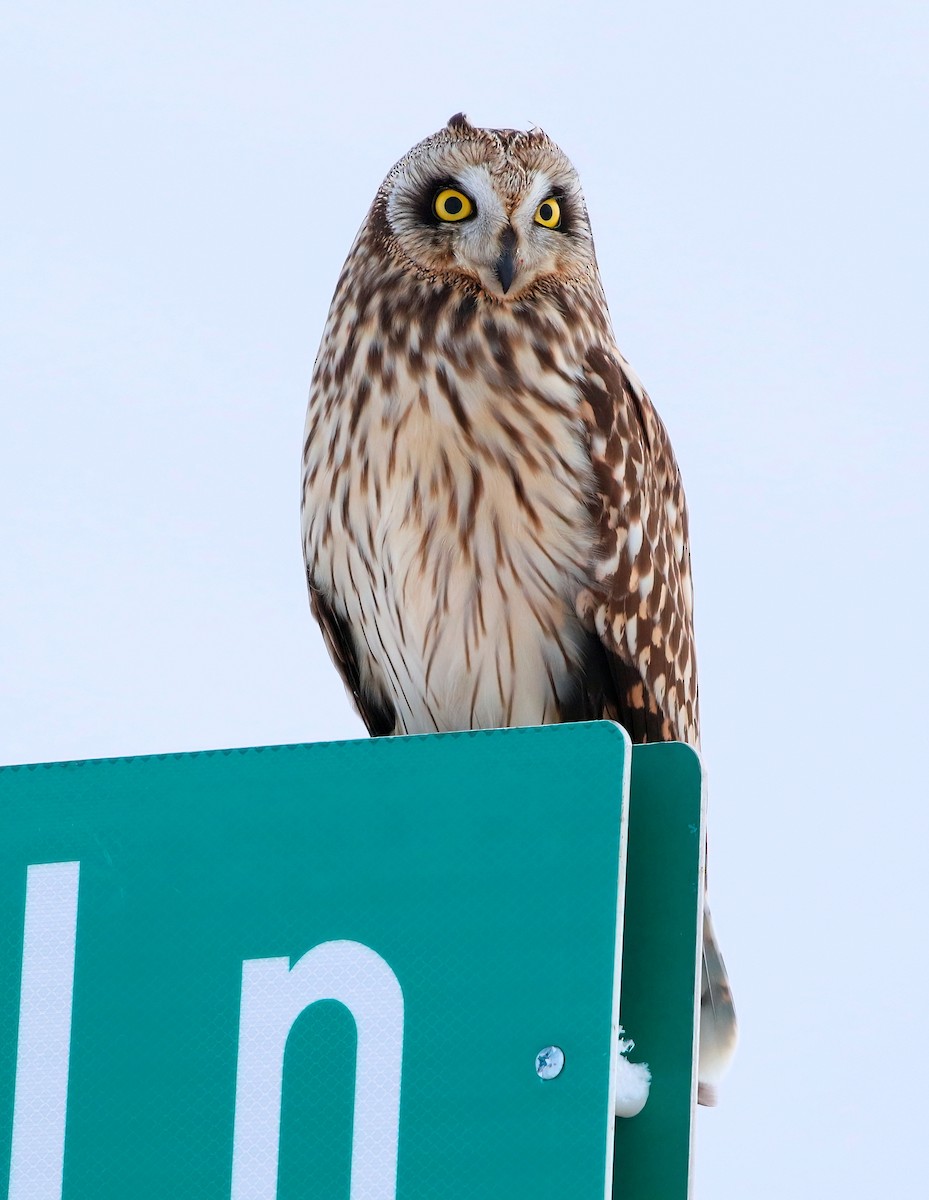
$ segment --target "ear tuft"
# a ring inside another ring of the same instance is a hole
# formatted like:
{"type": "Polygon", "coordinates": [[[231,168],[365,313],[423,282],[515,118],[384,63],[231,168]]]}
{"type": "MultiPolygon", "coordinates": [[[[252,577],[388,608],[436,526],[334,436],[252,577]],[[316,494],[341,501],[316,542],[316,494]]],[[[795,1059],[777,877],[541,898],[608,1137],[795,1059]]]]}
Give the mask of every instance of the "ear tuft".
{"type": "Polygon", "coordinates": [[[464,112],[459,112],[452,116],[447,123],[448,128],[459,131],[470,130],[473,128],[464,112]]]}

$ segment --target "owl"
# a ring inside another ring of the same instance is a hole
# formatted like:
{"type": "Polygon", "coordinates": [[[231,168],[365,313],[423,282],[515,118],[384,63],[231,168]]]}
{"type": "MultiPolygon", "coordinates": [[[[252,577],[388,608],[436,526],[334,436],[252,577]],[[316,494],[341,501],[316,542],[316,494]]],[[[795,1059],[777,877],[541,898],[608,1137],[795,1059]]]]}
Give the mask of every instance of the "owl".
{"type": "MultiPolygon", "coordinates": [[[[677,740],[700,744],[687,510],[679,471],[664,425],[616,344],[595,256],[591,229],[577,173],[560,148],[541,130],[477,129],[460,113],[398,161],[380,188],[344,265],[332,303],[312,379],[303,447],[302,533],[311,605],[334,663],[370,733],[374,736],[531,725],[604,718],[621,722],[634,742],[677,740]]],[[[728,980],[706,912],[699,1073],[701,1102],[713,1103],[714,1087],[734,1049],[736,1026],[728,980]]]]}

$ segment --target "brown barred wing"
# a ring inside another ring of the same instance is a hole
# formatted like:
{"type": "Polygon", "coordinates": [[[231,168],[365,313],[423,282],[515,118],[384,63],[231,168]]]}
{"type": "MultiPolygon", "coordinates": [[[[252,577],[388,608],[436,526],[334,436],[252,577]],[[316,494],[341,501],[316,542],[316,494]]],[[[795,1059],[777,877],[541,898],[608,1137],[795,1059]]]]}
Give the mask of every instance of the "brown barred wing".
{"type": "Polygon", "coordinates": [[[351,631],[346,620],[340,616],[307,573],[311,610],[321,629],[328,652],[339,673],[355,707],[365,724],[371,736],[386,736],[395,733],[396,716],[392,706],[386,701],[372,697],[362,686],[357,655],[351,631]]]}
{"type": "Polygon", "coordinates": [[[597,642],[590,647],[591,655],[601,648],[607,662],[592,665],[590,676],[603,700],[602,716],[621,721],[634,741],[680,740],[699,745],[697,680],[693,633],[693,604],[686,504],[679,471],[665,428],[644,391],[619,355],[596,349],[588,355],[583,389],[595,488],[591,506],[598,533],[597,557],[589,586],[578,596],[578,612],[597,642]]]}

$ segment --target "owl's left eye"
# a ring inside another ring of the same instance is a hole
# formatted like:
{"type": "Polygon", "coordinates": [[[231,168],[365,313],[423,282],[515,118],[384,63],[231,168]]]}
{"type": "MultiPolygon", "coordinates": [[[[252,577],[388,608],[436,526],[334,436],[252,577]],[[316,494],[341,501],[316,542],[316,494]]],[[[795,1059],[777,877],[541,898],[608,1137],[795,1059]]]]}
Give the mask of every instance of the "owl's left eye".
{"type": "Polygon", "coordinates": [[[455,222],[463,220],[471,215],[473,211],[473,203],[463,192],[454,188],[444,188],[436,194],[433,204],[433,211],[440,220],[448,222],[455,222]]]}
{"type": "Polygon", "coordinates": [[[561,209],[558,200],[554,197],[550,197],[541,203],[536,210],[534,218],[535,222],[548,228],[554,229],[558,228],[561,222],[561,209]]]}

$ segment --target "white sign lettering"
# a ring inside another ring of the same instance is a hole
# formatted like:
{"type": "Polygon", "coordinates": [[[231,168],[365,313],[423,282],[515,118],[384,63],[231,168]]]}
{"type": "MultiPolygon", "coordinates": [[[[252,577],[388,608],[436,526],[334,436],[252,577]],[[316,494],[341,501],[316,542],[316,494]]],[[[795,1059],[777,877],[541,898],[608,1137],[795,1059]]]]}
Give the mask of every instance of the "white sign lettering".
{"type": "MultiPolygon", "coordinates": [[[[288,958],[245,960],[242,971],[231,1193],[232,1200],[276,1200],[285,1048],[292,1026],[306,1008],[324,999],[344,1004],[355,1021],[357,1036],[350,1200],[395,1200],[405,1003],[398,980],[389,965],[370,948],[354,941],[329,941],[316,946],[291,966],[288,958]]],[[[10,1172],[8,1200],[62,1200],[80,863],[64,862],[28,866],[10,1172]]]]}
{"type": "Polygon", "coordinates": [[[79,862],[29,865],[27,879],[9,1191],[9,1200],[61,1200],[69,1066],[79,878],[79,862]]]}
{"type": "Polygon", "coordinates": [[[338,1000],[351,1011],[357,1030],[356,1070],[350,1200],[395,1200],[404,1014],[403,996],[398,980],[386,962],[369,947],[350,941],[330,941],[314,947],[291,967],[287,958],[247,960],[243,963],[231,1200],[276,1200],[284,1056],[287,1039],[294,1022],[308,1006],[325,999],[338,1000]]]}

